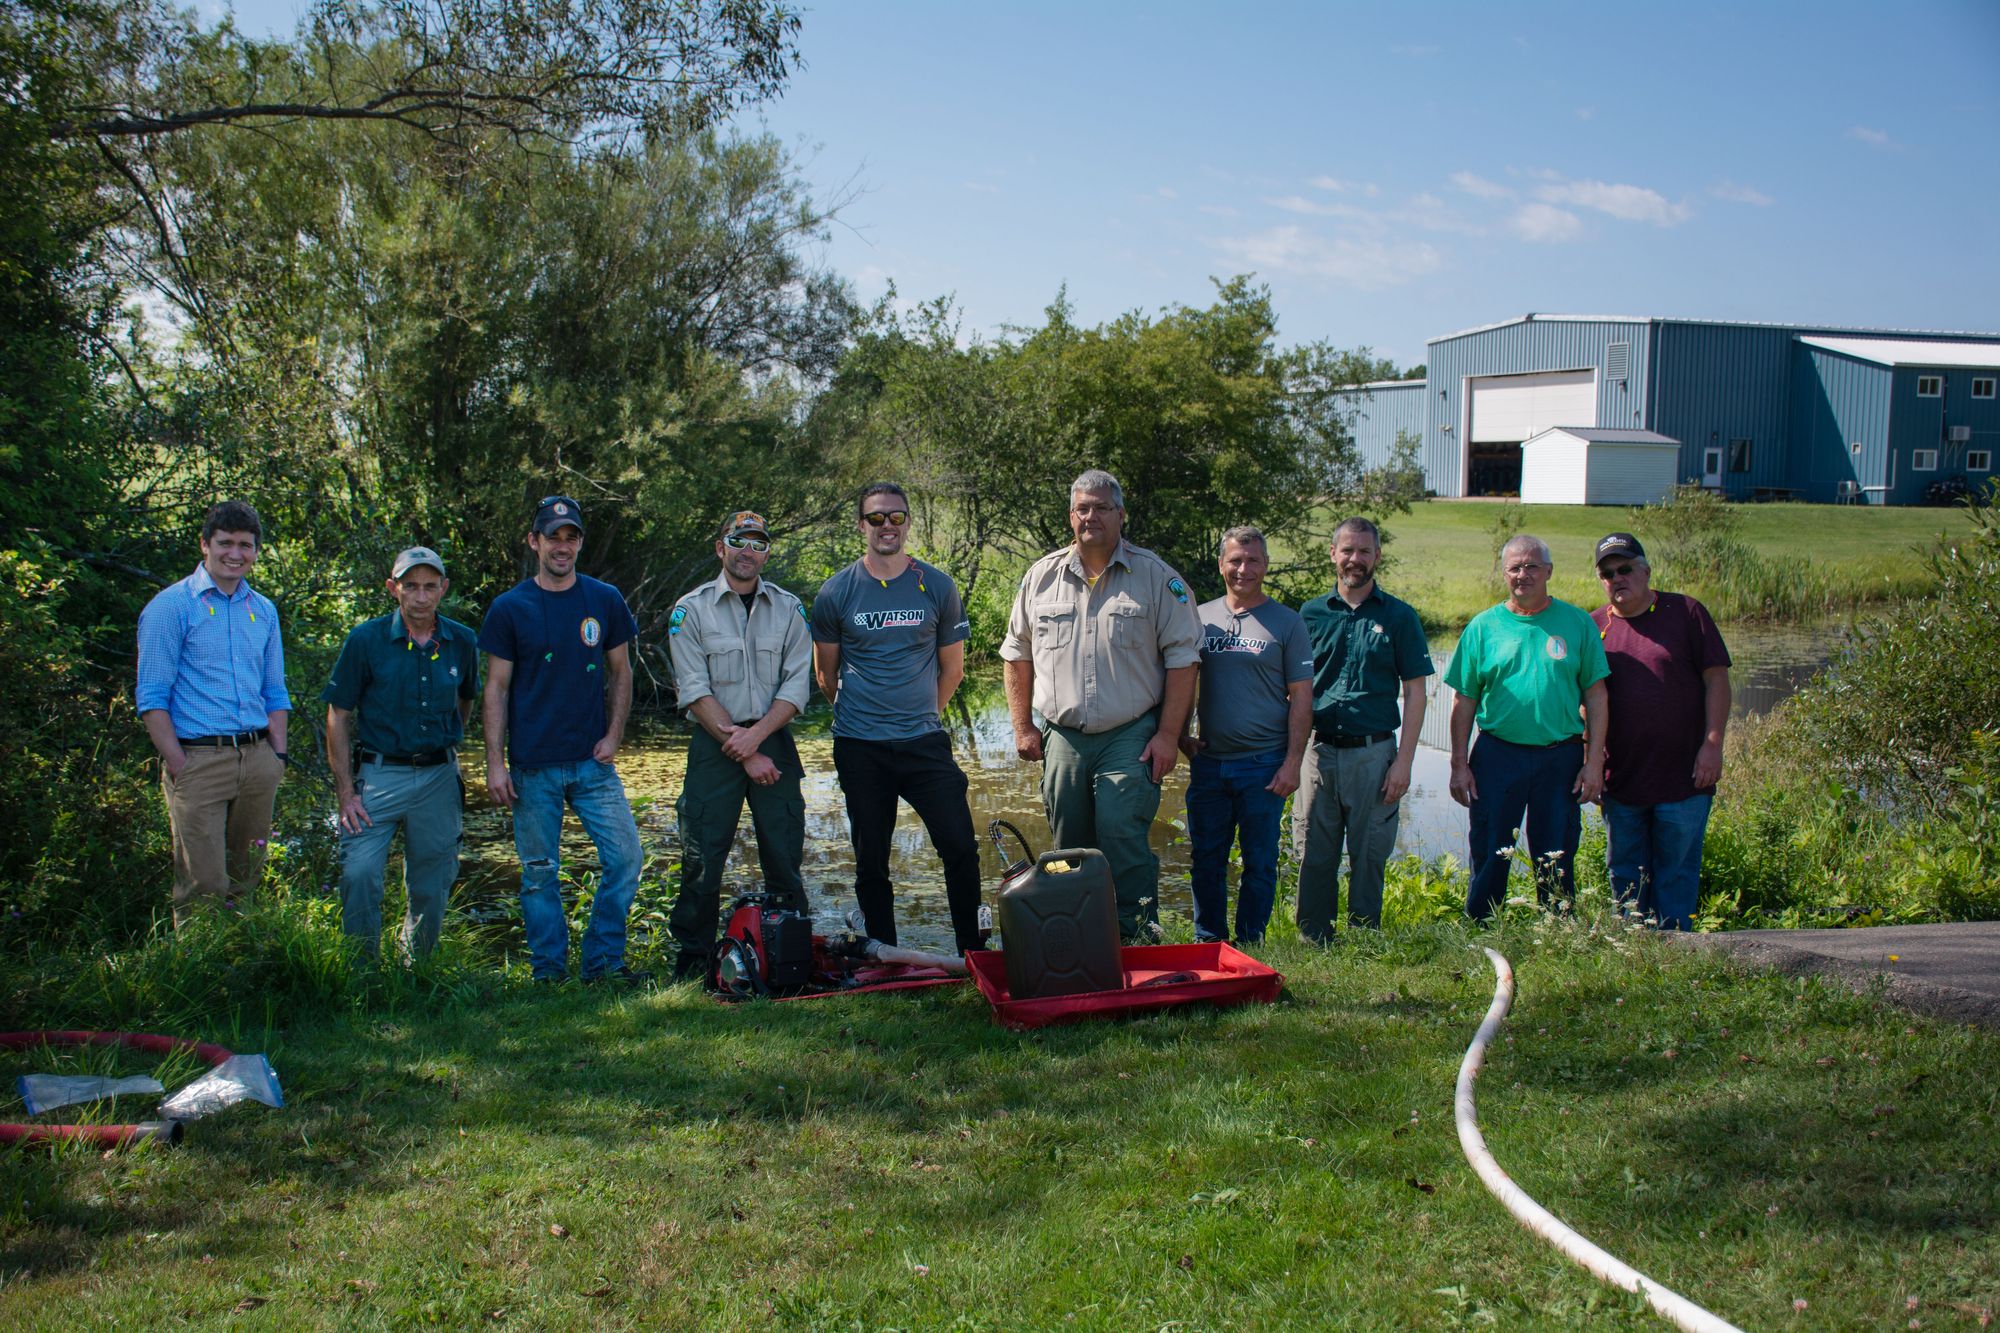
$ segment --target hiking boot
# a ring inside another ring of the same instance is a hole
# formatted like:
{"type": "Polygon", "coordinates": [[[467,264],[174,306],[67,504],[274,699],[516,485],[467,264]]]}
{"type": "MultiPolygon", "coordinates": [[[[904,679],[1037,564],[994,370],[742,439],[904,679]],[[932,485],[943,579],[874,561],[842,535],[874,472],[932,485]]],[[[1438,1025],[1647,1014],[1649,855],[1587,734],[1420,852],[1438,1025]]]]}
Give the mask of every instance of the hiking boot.
{"type": "Polygon", "coordinates": [[[708,955],[683,952],[677,955],[672,974],[672,982],[678,983],[690,980],[705,981],[710,971],[711,961],[708,955]]]}
{"type": "Polygon", "coordinates": [[[595,976],[583,978],[586,986],[607,985],[627,987],[636,987],[650,983],[653,979],[653,974],[649,971],[636,971],[623,964],[615,968],[595,976]]]}

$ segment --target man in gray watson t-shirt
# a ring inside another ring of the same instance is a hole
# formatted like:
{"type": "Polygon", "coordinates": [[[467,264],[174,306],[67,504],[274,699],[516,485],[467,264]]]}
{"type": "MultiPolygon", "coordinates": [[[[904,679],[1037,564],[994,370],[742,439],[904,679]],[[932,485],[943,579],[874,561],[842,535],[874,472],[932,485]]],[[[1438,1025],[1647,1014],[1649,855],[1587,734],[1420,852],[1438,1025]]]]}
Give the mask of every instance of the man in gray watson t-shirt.
{"type": "Polygon", "coordinates": [[[821,690],[834,704],[834,762],[845,797],[856,864],[855,890],[869,936],[890,945],[898,942],[888,855],[900,798],[919,814],[942,861],[956,948],[962,953],[979,947],[980,858],[967,800],[967,780],[952,755],[939,715],[962,679],[968,625],[955,584],[948,574],[905,553],[910,517],[907,496],[895,483],[877,482],[859,496],[857,527],[865,543],[864,556],[829,579],[815,598],[811,618],[815,671],[821,690]]]}
{"type": "Polygon", "coordinates": [[[1267,563],[1265,539],[1256,528],[1238,527],[1223,535],[1219,563],[1226,595],[1198,608],[1203,631],[1197,707],[1199,734],[1182,742],[1190,756],[1191,778],[1186,798],[1197,940],[1226,940],[1229,936],[1225,869],[1231,845],[1240,842],[1242,866],[1236,921],[1237,940],[1252,944],[1262,939],[1274,903],[1280,820],[1285,799],[1296,788],[1311,724],[1312,651],[1299,614],[1265,596],[1262,585],[1267,563]]]}

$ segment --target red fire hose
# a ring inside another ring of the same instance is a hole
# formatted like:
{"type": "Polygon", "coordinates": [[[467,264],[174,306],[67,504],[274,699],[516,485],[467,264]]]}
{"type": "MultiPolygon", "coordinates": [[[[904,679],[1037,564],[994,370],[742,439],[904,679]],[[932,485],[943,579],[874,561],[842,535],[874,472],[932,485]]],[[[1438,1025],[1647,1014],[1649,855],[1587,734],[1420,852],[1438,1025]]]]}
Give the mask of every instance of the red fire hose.
{"type": "MultiPolygon", "coordinates": [[[[0,1050],[24,1050],[42,1046],[121,1046],[161,1056],[188,1050],[213,1068],[234,1057],[232,1052],[218,1045],[158,1034],[78,1030],[0,1032],[0,1050]]],[[[168,1121],[101,1125],[0,1123],[0,1145],[72,1142],[81,1142],[96,1147],[112,1148],[150,1141],[179,1143],[184,1131],[179,1121],[168,1121]]]]}

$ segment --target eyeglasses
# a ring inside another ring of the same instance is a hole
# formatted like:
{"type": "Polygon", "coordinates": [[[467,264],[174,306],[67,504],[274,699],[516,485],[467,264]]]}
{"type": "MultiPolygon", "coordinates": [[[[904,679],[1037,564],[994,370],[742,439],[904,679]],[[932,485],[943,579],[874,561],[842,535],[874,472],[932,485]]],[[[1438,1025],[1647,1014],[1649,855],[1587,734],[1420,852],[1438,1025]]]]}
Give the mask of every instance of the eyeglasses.
{"type": "Polygon", "coordinates": [[[1535,570],[1545,567],[1538,563],[1511,565],[1505,568],[1504,573],[1511,577],[1521,577],[1535,570]]]}
{"type": "Polygon", "coordinates": [[[746,549],[758,553],[767,552],[770,548],[771,542],[765,538],[754,538],[734,536],[723,537],[724,544],[730,548],[739,550],[746,549]]]}
{"type": "Polygon", "coordinates": [[[880,528],[886,524],[900,528],[908,522],[909,515],[906,510],[867,512],[861,515],[862,521],[875,528],[880,528]]]}
{"type": "Polygon", "coordinates": [[[1599,567],[1600,579],[1607,581],[1615,577],[1626,577],[1631,575],[1636,571],[1636,566],[1629,563],[1615,568],[1609,567],[1599,567]]]}

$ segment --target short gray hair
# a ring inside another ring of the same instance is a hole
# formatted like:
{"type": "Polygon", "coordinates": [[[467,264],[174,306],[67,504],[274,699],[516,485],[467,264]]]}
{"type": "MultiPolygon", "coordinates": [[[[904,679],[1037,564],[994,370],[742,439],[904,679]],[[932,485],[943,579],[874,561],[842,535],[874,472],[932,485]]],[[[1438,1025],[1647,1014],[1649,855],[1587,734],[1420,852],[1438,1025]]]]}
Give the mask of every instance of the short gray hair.
{"type": "Polygon", "coordinates": [[[1123,492],[1119,482],[1107,471],[1093,467],[1079,474],[1069,487],[1072,499],[1078,492],[1109,492],[1114,506],[1122,511],[1125,507],[1123,492]]]}
{"type": "Polygon", "coordinates": [[[1518,534],[1506,542],[1501,551],[1501,561],[1504,566],[1508,554],[1517,549],[1526,549],[1534,554],[1536,563],[1553,568],[1553,558],[1549,547],[1542,539],[1528,534],[1518,534]]]}
{"type": "Polygon", "coordinates": [[[1381,537],[1379,527],[1367,517],[1353,516],[1343,520],[1334,531],[1329,545],[1337,545],[1342,532],[1363,532],[1370,537],[1379,551],[1381,547],[1381,537]]]}
{"type": "Polygon", "coordinates": [[[1218,559],[1225,555],[1227,546],[1233,542],[1243,546],[1255,541],[1268,559],[1268,544],[1264,535],[1258,528],[1248,525],[1239,525],[1226,530],[1222,535],[1218,549],[1218,559]]]}

